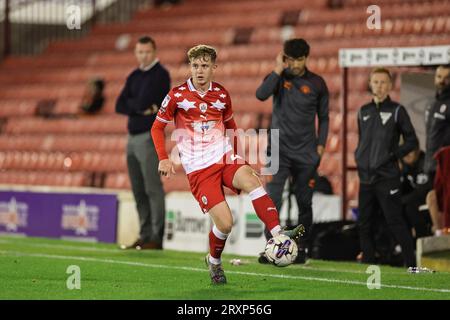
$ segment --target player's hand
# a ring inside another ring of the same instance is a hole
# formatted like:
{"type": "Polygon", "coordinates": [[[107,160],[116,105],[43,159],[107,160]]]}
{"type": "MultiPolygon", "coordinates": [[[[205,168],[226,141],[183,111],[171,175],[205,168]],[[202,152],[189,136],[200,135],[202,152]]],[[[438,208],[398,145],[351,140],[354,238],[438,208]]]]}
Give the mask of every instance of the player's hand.
{"type": "Polygon", "coordinates": [[[322,158],[324,151],[324,146],[320,145],[318,145],[317,148],[317,153],[318,153],[320,158],[322,158]]]}
{"type": "Polygon", "coordinates": [[[266,185],[267,184],[269,183],[272,182],[273,178],[273,175],[265,175],[264,174],[263,179],[266,185]]]}
{"type": "Polygon", "coordinates": [[[153,104],[150,107],[143,112],[143,115],[150,115],[155,114],[158,112],[158,108],[157,105],[153,104]]]}
{"type": "Polygon", "coordinates": [[[282,52],[281,52],[277,55],[276,60],[276,65],[274,70],[275,74],[276,72],[279,76],[282,72],[287,66],[285,62],[283,60],[284,53],[282,52]]]}
{"type": "Polygon", "coordinates": [[[171,174],[176,174],[172,161],[169,159],[165,159],[159,162],[158,171],[161,176],[166,176],[164,177],[170,178],[171,174]]]}

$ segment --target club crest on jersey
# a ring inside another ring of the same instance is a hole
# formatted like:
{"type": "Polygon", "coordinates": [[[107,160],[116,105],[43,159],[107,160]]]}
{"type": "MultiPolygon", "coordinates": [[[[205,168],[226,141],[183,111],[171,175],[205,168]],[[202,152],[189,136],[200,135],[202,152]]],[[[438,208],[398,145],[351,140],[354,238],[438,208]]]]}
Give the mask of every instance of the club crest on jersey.
{"type": "Polygon", "coordinates": [[[289,90],[292,88],[292,83],[288,81],[284,81],[283,86],[285,88],[289,90]]]}
{"type": "Polygon", "coordinates": [[[207,197],[206,196],[202,196],[201,199],[204,205],[207,205],[208,201],[207,197]]]}
{"type": "Polygon", "coordinates": [[[200,103],[199,108],[202,113],[205,113],[207,110],[207,104],[205,103],[200,103]]]}
{"type": "Polygon", "coordinates": [[[446,104],[442,104],[440,107],[440,113],[444,113],[445,112],[447,108],[446,104]]]}

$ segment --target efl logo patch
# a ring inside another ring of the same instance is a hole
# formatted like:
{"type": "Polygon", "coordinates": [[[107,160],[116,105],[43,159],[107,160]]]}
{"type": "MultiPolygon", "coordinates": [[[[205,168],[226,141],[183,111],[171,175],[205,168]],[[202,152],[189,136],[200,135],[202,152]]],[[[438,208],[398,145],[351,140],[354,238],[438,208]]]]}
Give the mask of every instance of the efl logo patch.
{"type": "Polygon", "coordinates": [[[311,91],[310,87],[306,85],[304,85],[300,87],[300,91],[304,94],[309,94],[311,91]]]}
{"type": "Polygon", "coordinates": [[[166,96],[162,103],[161,104],[160,112],[163,113],[166,111],[167,106],[171,99],[172,98],[168,95],[166,95],[166,96]]]}
{"type": "Polygon", "coordinates": [[[444,113],[446,111],[447,107],[445,104],[442,104],[440,107],[440,113],[444,113]]]}

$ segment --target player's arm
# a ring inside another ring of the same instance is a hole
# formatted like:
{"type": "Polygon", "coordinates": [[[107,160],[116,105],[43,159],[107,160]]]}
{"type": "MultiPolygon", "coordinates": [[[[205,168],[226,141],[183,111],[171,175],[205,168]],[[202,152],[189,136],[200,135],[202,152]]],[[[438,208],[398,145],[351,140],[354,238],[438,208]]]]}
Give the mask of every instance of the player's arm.
{"type": "Polygon", "coordinates": [[[172,162],[169,158],[165,146],[165,135],[164,130],[167,124],[173,120],[175,107],[174,106],[174,101],[173,97],[170,92],[163,101],[160,109],[151,129],[151,134],[157,155],[159,160],[158,171],[160,175],[165,176],[169,178],[172,173],[175,174],[175,170],[172,162]]]}
{"type": "Polygon", "coordinates": [[[397,116],[397,123],[404,140],[404,143],[395,150],[393,152],[397,160],[402,158],[415,149],[418,148],[419,144],[414,128],[412,124],[409,116],[406,110],[403,106],[399,106],[397,116]]]}
{"type": "Polygon", "coordinates": [[[158,171],[160,175],[170,177],[171,173],[175,174],[175,170],[172,162],[169,158],[167,152],[165,148],[165,137],[164,130],[167,124],[161,121],[155,120],[151,130],[151,134],[159,160],[158,171]]]}
{"type": "Polygon", "coordinates": [[[320,157],[323,155],[327,139],[329,127],[329,94],[328,89],[325,82],[322,80],[322,88],[318,106],[317,110],[318,118],[318,144],[317,151],[320,157]]]}

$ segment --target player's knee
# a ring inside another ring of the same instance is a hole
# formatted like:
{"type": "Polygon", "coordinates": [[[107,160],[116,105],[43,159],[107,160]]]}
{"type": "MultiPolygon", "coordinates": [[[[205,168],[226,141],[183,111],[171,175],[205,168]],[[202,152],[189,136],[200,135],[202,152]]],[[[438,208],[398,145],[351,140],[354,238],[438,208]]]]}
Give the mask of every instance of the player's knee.
{"type": "Polygon", "coordinates": [[[226,235],[230,234],[232,229],[232,222],[224,222],[226,223],[222,223],[218,229],[220,232],[226,235]]]}
{"type": "Polygon", "coordinates": [[[247,178],[242,184],[242,190],[246,192],[250,192],[262,186],[262,185],[259,179],[256,175],[252,170],[250,170],[248,176],[247,174],[247,178]]]}
{"type": "Polygon", "coordinates": [[[436,202],[437,198],[436,199],[436,194],[434,190],[434,189],[430,191],[429,191],[426,197],[426,202],[429,206],[430,204],[432,205],[436,202]]]}

